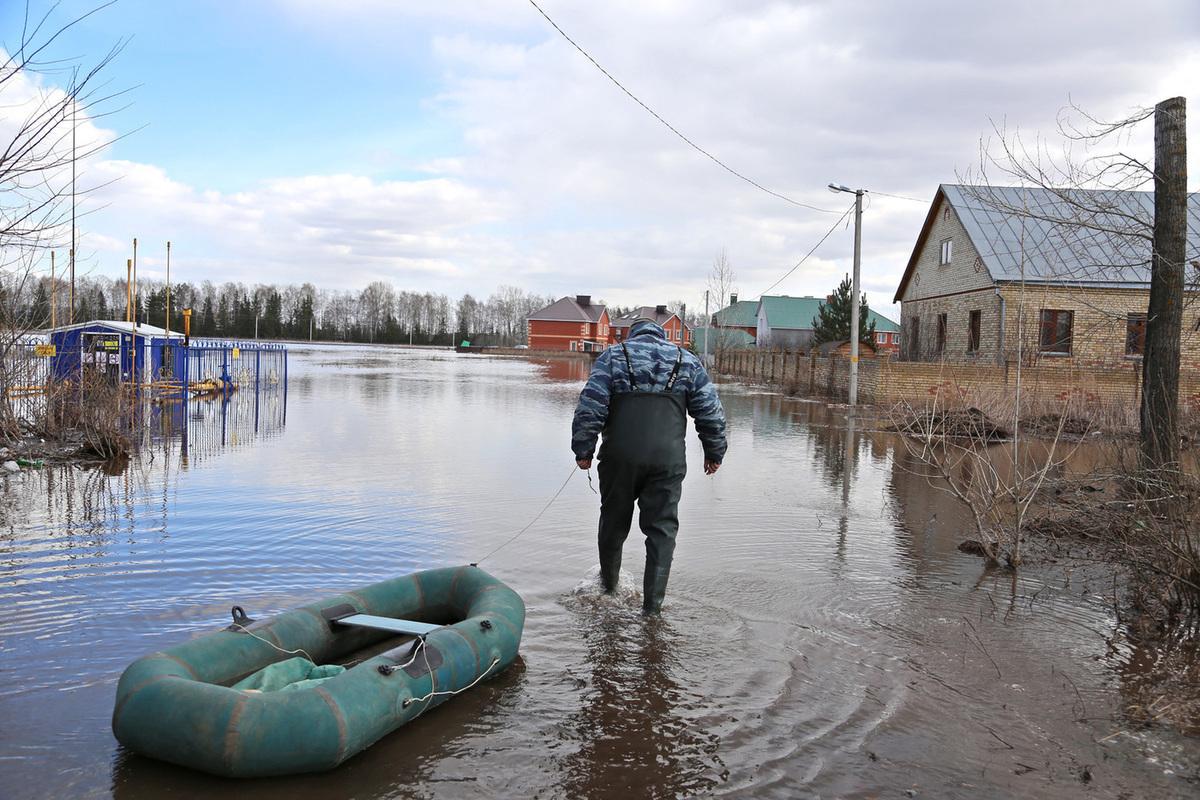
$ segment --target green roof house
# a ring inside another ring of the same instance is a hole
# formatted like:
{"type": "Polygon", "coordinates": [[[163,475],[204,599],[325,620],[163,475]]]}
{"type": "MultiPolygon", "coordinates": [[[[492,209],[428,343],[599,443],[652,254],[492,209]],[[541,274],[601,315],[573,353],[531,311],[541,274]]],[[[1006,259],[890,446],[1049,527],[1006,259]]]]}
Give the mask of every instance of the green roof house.
{"type": "MultiPolygon", "coordinates": [[[[807,350],[811,347],[813,333],[813,322],[824,299],[810,296],[799,297],[763,295],[759,300],[756,319],[757,327],[756,341],[759,347],[807,350]]],[[[867,322],[875,321],[877,351],[892,352],[899,348],[899,326],[893,321],[870,310],[867,322]]]]}

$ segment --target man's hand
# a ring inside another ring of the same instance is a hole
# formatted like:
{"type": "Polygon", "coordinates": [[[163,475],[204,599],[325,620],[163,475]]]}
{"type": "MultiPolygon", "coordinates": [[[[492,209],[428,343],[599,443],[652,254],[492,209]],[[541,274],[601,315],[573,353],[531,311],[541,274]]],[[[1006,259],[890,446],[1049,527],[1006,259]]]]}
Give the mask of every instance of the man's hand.
{"type": "Polygon", "coordinates": [[[704,471],[706,475],[712,475],[716,473],[721,466],[720,462],[716,462],[708,460],[705,460],[704,465],[704,471]]]}
{"type": "Polygon", "coordinates": [[[578,467],[582,470],[586,470],[591,468],[593,458],[587,458],[585,459],[577,459],[577,463],[578,467]]]}

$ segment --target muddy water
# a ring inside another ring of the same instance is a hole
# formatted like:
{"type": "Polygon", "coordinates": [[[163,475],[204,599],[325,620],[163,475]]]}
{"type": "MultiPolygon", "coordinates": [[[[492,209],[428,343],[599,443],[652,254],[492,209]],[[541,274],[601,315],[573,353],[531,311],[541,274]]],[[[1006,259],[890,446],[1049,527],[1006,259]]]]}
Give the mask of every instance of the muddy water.
{"type": "MultiPolygon", "coordinates": [[[[141,459],[114,475],[61,468],[7,479],[0,496],[0,784],[4,797],[376,797],[906,797],[1195,797],[1198,742],[1160,730],[1126,731],[1116,715],[1136,653],[1115,635],[1104,584],[1029,570],[1015,580],[955,551],[962,511],[913,475],[902,445],[885,433],[847,429],[845,416],[821,406],[724,386],[731,436],[730,456],[717,477],[702,476],[698,443],[691,438],[676,564],[664,617],[645,622],[635,593],[600,598],[590,581],[598,499],[579,472],[533,529],[482,565],[517,588],[529,606],[521,661],[497,679],[456,698],[329,774],[238,784],[159,764],[121,751],[108,729],[116,677],[132,658],[221,625],[235,602],[257,617],[409,570],[474,561],[530,520],[571,471],[568,426],[585,365],[399,350],[325,347],[293,352],[288,404],[197,406],[187,420],[166,413],[141,459]]],[[[625,559],[636,584],[641,567],[639,535],[632,534],[625,559]]]]}

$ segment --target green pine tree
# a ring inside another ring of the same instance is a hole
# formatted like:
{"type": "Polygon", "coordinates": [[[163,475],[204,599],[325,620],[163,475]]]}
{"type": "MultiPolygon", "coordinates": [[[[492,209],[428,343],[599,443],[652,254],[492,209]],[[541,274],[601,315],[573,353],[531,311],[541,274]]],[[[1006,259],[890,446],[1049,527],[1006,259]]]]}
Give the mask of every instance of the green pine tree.
{"type": "MultiPolygon", "coordinates": [[[[850,339],[850,328],[852,297],[851,282],[848,274],[839,285],[827,302],[819,304],[818,315],[813,320],[813,344],[817,345],[832,341],[841,341],[850,339]]],[[[874,320],[868,321],[870,314],[865,293],[860,297],[859,332],[860,341],[874,342],[875,325],[874,320]]]]}

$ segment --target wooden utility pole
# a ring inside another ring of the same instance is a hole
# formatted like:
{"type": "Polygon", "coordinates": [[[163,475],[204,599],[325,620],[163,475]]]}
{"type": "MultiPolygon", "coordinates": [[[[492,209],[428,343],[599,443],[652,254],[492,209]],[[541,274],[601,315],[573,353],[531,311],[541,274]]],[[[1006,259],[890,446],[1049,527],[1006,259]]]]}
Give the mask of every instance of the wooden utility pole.
{"type": "Polygon", "coordinates": [[[1178,468],[1180,449],[1178,422],[1178,403],[1185,253],[1187,229],[1186,111],[1184,97],[1174,97],[1158,104],[1155,109],[1154,218],[1150,289],[1143,364],[1143,389],[1140,413],[1141,439],[1141,466],[1146,472],[1172,473],[1178,468]]]}

